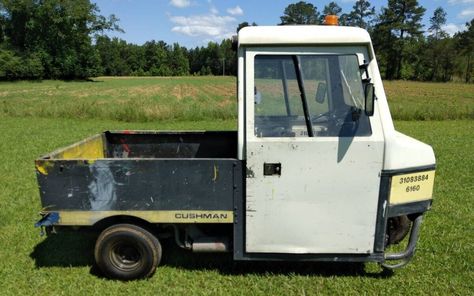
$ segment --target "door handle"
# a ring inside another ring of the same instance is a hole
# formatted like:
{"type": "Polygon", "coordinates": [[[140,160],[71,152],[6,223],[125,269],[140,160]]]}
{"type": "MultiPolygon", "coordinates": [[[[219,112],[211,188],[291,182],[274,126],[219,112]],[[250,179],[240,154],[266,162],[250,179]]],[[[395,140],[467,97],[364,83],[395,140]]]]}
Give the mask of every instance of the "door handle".
{"type": "Polygon", "coordinates": [[[264,163],[264,176],[269,176],[276,175],[281,176],[281,163],[264,163]]]}

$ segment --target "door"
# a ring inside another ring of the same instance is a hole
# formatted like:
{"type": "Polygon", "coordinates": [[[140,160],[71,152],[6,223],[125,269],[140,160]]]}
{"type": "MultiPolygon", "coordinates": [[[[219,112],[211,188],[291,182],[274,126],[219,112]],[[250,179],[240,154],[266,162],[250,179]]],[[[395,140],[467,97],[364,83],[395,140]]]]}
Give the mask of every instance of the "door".
{"type": "Polygon", "coordinates": [[[309,48],[295,53],[291,48],[257,49],[246,52],[246,100],[247,140],[246,155],[247,159],[245,245],[247,253],[307,253],[356,254],[373,252],[378,196],[383,157],[383,135],[377,111],[373,117],[367,117],[364,112],[364,85],[359,68],[362,56],[369,61],[365,47],[309,48]]]}

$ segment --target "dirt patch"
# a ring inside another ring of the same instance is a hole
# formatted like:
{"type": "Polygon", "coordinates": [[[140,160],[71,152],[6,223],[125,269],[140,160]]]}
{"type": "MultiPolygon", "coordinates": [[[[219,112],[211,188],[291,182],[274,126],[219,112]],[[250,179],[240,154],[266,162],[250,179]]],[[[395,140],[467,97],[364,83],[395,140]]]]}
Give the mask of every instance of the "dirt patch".
{"type": "Polygon", "coordinates": [[[224,99],[224,100],[218,102],[217,105],[218,107],[223,109],[227,107],[232,104],[232,100],[228,99],[224,99]]]}
{"type": "Polygon", "coordinates": [[[174,86],[170,94],[180,100],[184,98],[196,98],[199,92],[198,88],[192,85],[188,84],[181,84],[183,85],[178,85],[174,86]]]}
{"type": "Polygon", "coordinates": [[[233,88],[229,88],[228,86],[222,85],[208,85],[205,87],[206,91],[207,91],[217,96],[228,97],[230,98],[231,97],[235,96],[236,92],[235,87],[233,88]]]}
{"type": "Polygon", "coordinates": [[[162,93],[162,87],[158,85],[151,85],[149,86],[138,86],[127,88],[126,92],[127,91],[129,95],[134,96],[138,95],[143,96],[152,96],[157,95],[162,93]]]}

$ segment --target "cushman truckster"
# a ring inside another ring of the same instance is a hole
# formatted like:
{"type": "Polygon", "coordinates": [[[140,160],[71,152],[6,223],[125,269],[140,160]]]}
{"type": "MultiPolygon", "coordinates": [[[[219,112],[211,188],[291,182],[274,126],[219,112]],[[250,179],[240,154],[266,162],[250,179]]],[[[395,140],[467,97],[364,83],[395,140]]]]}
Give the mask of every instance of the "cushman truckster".
{"type": "Polygon", "coordinates": [[[100,233],[95,246],[95,262],[108,278],[132,279],[150,276],[159,264],[162,253],[160,238],[172,235],[178,246],[194,252],[232,252],[234,260],[260,260],[378,262],[388,268],[400,267],[410,260],[414,252],[423,215],[431,207],[436,158],[431,147],[395,131],[369,34],[364,29],[335,26],[258,26],[243,28],[238,35],[238,131],[201,131],[179,132],[144,131],[108,131],[44,156],[35,161],[43,209],[42,218],[36,225],[53,232],[67,228],[96,230],[100,233]],[[409,235],[405,251],[392,253],[386,251],[389,245],[397,243],[409,235]]]}

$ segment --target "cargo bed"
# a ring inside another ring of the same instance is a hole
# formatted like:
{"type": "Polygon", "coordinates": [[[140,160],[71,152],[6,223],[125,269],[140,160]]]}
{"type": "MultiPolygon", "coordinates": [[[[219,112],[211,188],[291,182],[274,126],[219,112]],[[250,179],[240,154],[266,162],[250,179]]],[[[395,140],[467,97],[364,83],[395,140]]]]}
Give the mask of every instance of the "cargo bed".
{"type": "Polygon", "coordinates": [[[56,225],[91,225],[108,216],[125,215],[137,217],[153,223],[229,223],[233,221],[232,211],[235,189],[241,187],[243,182],[241,163],[237,158],[237,132],[163,132],[141,131],[108,131],[44,156],[35,161],[42,205],[46,213],[56,212],[60,215],[56,225]]]}

